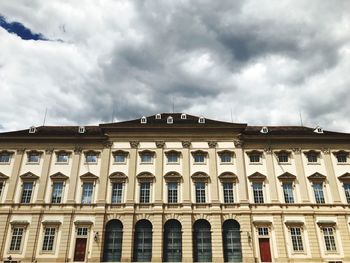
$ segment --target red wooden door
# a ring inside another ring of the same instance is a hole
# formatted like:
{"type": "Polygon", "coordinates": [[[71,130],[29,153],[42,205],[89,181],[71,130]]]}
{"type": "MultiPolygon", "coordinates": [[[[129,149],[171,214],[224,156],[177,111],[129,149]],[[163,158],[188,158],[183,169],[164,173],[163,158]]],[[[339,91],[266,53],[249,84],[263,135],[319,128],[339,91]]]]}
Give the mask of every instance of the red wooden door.
{"type": "Polygon", "coordinates": [[[74,256],[74,261],[85,261],[85,257],[86,249],[87,238],[76,238],[76,242],[74,256]]]}
{"type": "Polygon", "coordinates": [[[270,249],[269,238],[259,238],[259,242],[260,254],[261,262],[272,262],[270,249]]]}

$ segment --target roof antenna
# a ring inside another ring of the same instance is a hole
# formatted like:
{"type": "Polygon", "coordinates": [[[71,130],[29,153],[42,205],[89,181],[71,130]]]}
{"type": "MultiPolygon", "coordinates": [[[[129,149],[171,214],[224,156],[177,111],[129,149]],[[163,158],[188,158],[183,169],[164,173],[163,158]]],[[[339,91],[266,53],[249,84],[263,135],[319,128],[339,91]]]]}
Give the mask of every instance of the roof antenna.
{"type": "Polygon", "coordinates": [[[300,124],[302,127],[303,125],[303,123],[301,111],[299,110],[300,124]]]}
{"type": "Polygon", "coordinates": [[[45,126],[46,119],[47,113],[47,108],[45,108],[44,120],[43,121],[43,126],[45,126]]]}
{"type": "Polygon", "coordinates": [[[233,124],[233,118],[232,111],[232,107],[230,109],[231,117],[231,121],[233,124]]]}

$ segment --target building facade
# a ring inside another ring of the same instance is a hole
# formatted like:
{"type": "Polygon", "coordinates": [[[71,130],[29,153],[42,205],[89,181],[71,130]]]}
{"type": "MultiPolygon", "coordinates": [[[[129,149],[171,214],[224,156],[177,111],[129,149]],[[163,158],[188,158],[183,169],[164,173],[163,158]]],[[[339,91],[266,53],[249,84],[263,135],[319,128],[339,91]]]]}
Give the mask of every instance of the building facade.
{"type": "Polygon", "coordinates": [[[10,262],[101,262],[160,261],[174,262],[350,262],[350,134],[325,131],[320,128],[289,126],[261,127],[222,122],[179,113],[164,113],[129,121],[82,127],[68,126],[52,126],[32,127],[28,130],[0,133],[0,259],[10,262]]]}

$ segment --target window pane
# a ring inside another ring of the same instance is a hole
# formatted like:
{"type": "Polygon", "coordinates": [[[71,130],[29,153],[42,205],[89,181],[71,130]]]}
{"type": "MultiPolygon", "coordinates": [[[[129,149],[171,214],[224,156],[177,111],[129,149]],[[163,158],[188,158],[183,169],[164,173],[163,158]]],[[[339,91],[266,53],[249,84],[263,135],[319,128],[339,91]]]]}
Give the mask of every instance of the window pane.
{"type": "Polygon", "coordinates": [[[83,188],[82,199],[82,203],[85,204],[90,204],[92,203],[93,187],[93,183],[83,183],[83,188]]]}
{"type": "Polygon", "coordinates": [[[339,154],[335,157],[337,157],[337,161],[340,163],[346,163],[347,161],[347,155],[343,154],[339,154]]]}
{"type": "Polygon", "coordinates": [[[124,163],[125,161],[125,155],[123,154],[116,154],[114,157],[114,162],[119,163],[124,163]]]}
{"type": "Polygon", "coordinates": [[[152,155],[149,153],[143,153],[141,156],[141,162],[146,163],[151,163],[152,161],[152,155]]]}
{"type": "Polygon", "coordinates": [[[21,203],[30,203],[31,199],[32,192],[33,188],[33,184],[31,181],[30,183],[26,182],[28,183],[23,183],[22,195],[21,199],[21,203]]]}
{"type": "Polygon", "coordinates": [[[325,203],[325,200],[323,190],[323,184],[321,183],[314,183],[313,186],[315,199],[316,203],[325,203]]]}
{"type": "Polygon", "coordinates": [[[283,191],[284,195],[285,203],[294,203],[293,188],[292,184],[290,183],[283,183],[283,191]]]}
{"type": "Polygon", "coordinates": [[[293,249],[295,251],[303,251],[303,245],[301,233],[301,229],[297,227],[294,227],[290,228],[291,237],[293,249]]]}
{"type": "Polygon", "coordinates": [[[205,184],[204,182],[196,182],[195,185],[196,202],[197,203],[205,203],[206,201],[205,184]]]}
{"type": "Polygon", "coordinates": [[[112,203],[121,203],[122,201],[123,185],[122,183],[113,183],[112,190],[112,203]]]}
{"type": "Polygon", "coordinates": [[[176,153],[169,153],[167,156],[167,162],[170,163],[177,163],[178,161],[178,154],[176,153]]]}
{"type": "Polygon", "coordinates": [[[323,231],[324,239],[327,252],[328,251],[336,251],[336,246],[334,234],[334,229],[331,227],[326,227],[322,229],[323,231]]]}
{"type": "Polygon", "coordinates": [[[253,155],[249,155],[250,162],[252,163],[256,163],[260,162],[260,155],[256,154],[251,154],[253,155]]]}
{"type": "Polygon", "coordinates": [[[12,235],[11,239],[10,248],[11,251],[19,251],[21,248],[21,244],[23,236],[24,229],[22,228],[14,228],[12,231],[12,235]]]}
{"type": "Polygon", "coordinates": [[[0,163],[9,163],[10,161],[10,155],[8,154],[0,154],[0,163]]]}
{"type": "Polygon", "coordinates": [[[194,157],[194,162],[197,163],[204,163],[205,161],[205,155],[203,154],[195,154],[194,157]]]}
{"type": "Polygon", "coordinates": [[[87,154],[86,157],[86,162],[89,163],[97,163],[97,155],[95,154],[87,154]]]}
{"type": "Polygon", "coordinates": [[[253,189],[254,203],[264,203],[263,192],[263,187],[262,183],[253,183],[253,189]]]}
{"type": "Polygon", "coordinates": [[[28,162],[32,162],[35,163],[39,162],[40,157],[39,154],[34,153],[30,153],[29,155],[28,153],[28,162]]]}
{"type": "Polygon", "coordinates": [[[221,154],[220,158],[222,163],[230,163],[231,161],[231,154],[227,153],[223,154],[221,154]]]}
{"type": "Polygon", "coordinates": [[[288,154],[286,154],[282,153],[284,154],[279,154],[278,157],[278,161],[281,162],[288,162],[288,156],[289,158],[288,154]]]}
{"type": "Polygon", "coordinates": [[[313,163],[317,162],[317,155],[313,153],[309,153],[307,156],[308,160],[309,163],[313,163]]]}
{"type": "Polygon", "coordinates": [[[168,203],[177,203],[178,201],[178,184],[176,182],[172,182],[167,184],[168,188],[168,203]]]}
{"type": "Polygon", "coordinates": [[[53,249],[55,237],[56,228],[52,227],[49,227],[45,229],[45,232],[43,242],[42,250],[45,251],[52,251],[53,249]]]}
{"type": "Polygon", "coordinates": [[[348,203],[350,204],[350,185],[349,183],[345,183],[347,184],[344,184],[344,189],[347,202],[348,203]]]}
{"type": "Polygon", "coordinates": [[[62,197],[63,187],[63,183],[61,182],[57,182],[53,184],[52,194],[51,203],[61,203],[62,197]]]}
{"type": "Polygon", "coordinates": [[[223,183],[223,187],[224,201],[226,203],[233,203],[234,201],[234,200],[233,183],[223,183]]]}
{"type": "Polygon", "coordinates": [[[64,153],[61,153],[57,154],[57,162],[62,163],[67,163],[68,161],[68,154],[64,153]]]}
{"type": "Polygon", "coordinates": [[[140,184],[140,203],[149,203],[150,201],[150,184],[149,182],[145,182],[140,184]]]}

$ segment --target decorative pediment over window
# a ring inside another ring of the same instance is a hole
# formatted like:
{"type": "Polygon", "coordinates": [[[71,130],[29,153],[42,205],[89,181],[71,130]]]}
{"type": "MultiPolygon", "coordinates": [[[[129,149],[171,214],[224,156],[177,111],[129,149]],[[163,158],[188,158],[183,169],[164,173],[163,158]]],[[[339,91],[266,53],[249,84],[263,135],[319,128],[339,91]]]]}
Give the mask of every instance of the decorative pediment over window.
{"type": "Polygon", "coordinates": [[[201,150],[195,150],[197,151],[192,151],[191,154],[194,155],[201,154],[205,156],[207,156],[208,152],[201,150]]]}
{"type": "Polygon", "coordinates": [[[248,156],[251,155],[260,155],[260,157],[263,153],[263,151],[255,150],[249,150],[251,151],[246,151],[246,153],[248,156]]]}
{"type": "Polygon", "coordinates": [[[307,156],[311,154],[315,154],[313,155],[319,156],[320,155],[320,151],[313,150],[309,150],[309,151],[302,152],[307,156]]]}
{"type": "Polygon", "coordinates": [[[10,223],[12,227],[19,227],[19,226],[27,228],[26,227],[29,225],[29,221],[23,220],[13,220],[15,221],[11,221],[10,223]]]}
{"type": "Polygon", "coordinates": [[[164,176],[164,179],[167,181],[180,181],[182,180],[182,176],[177,172],[173,171],[169,171],[171,172],[167,172],[164,176]]]}
{"type": "Polygon", "coordinates": [[[272,222],[267,220],[254,220],[253,223],[254,226],[259,227],[268,227],[272,225],[272,222]]]}
{"type": "Polygon", "coordinates": [[[70,156],[72,152],[70,151],[63,150],[59,150],[54,152],[58,155],[61,154],[65,154],[69,156],[69,154],[70,156]]]}
{"type": "Polygon", "coordinates": [[[221,150],[217,152],[219,156],[223,155],[228,154],[232,156],[234,156],[235,152],[231,150],[221,150]]]}
{"type": "Polygon", "coordinates": [[[64,173],[58,172],[57,173],[50,175],[51,180],[63,181],[68,179],[69,178],[68,176],[63,174],[64,173]]]}
{"type": "Polygon", "coordinates": [[[10,155],[10,156],[14,154],[14,151],[2,150],[0,151],[0,155],[10,155]]]}
{"type": "Polygon", "coordinates": [[[334,227],[336,224],[336,222],[331,220],[319,220],[321,221],[317,221],[317,225],[320,227],[334,227]]]}
{"type": "Polygon", "coordinates": [[[0,172],[0,181],[3,181],[8,179],[10,177],[0,172]]]}
{"type": "Polygon", "coordinates": [[[155,151],[146,149],[144,150],[142,150],[138,152],[140,155],[145,154],[155,155],[155,151]]]}
{"type": "Polygon", "coordinates": [[[349,151],[341,150],[333,152],[332,153],[337,156],[338,155],[343,155],[348,156],[349,155],[349,151]]]}
{"type": "Polygon", "coordinates": [[[109,179],[113,182],[125,182],[127,179],[128,178],[124,173],[120,172],[115,172],[109,175],[109,179]]]}
{"type": "Polygon", "coordinates": [[[204,181],[209,182],[210,180],[210,179],[209,175],[204,172],[197,172],[193,174],[192,174],[191,178],[193,179],[191,180],[198,181],[204,181]]]}
{"type": "Polygon", "coordinates": [[[249,176],[248,177],[249,180],[252,181],[258,182],[262,182],[266,180],[266,176],[258,172],[256,172],[254,173],[249,176]]]}
{"type": "Polygon", "coordinates": [[[83,180],[88,180],[93,181],[98,180],[99,177],[95,175],[90,172],[88,172],[82,175],[80,175],[80,179],[83,180]]]}
{"type": "Polygon", "coordinates": [[[23,180],[35,180],[39,179],[39,176],[36,175],[30,172],[27,172],[27,173],[20,175],[20,178],[23,180]]]}
{"type": "Polygon", "coordinates": [[[276,156],[277,155],[281,154],[285,154],[290,155],[291,153],[291,151],[285,150],[278,150],[280,151],[275,151],[276,156]]]}
{"type": "Polygon", "coordinates": [[[129,152],[128,151],[120,150],[114,150],[116,151],[112,151],[112,154],[113,156],[120,155],[128,156],[129,154],[129,152]]]}
{"type": "Polygon", "coordinates": [[[345,182],[350,183],[350,172],[349,174],[348,172],[344,174],[338,177],[338,178],[341,182],[345,182]]]}
{"type": "Polygon", "coordinates": [[[136,176],[139,181],[153,181],[155,180],[155,176],[152,173],[148,172],[142,172],[140,173],[136,176]]]}
{"type": "Polygon", "coordinates": [[[317,172],[313,174],[309,176],[308,175],[308,179],[313,182],[321,182],[325,181],[327,177],[326,176],[321,174],[317,172]]]}
{"type": "Polygon", "coordinates": [[[291,227],[302,227],[304,226],[304,222],[303,221],[295,220],[287,220],[285,223],[286,226],[291,227]]]}
{"type": "Polygon", "coordinates": [[[85,156],[90,155],[96,155],[98,157],[100,155],[100,151],[90,150],[86,151],[84,151],[84,154],[85,156]]]}
{"type": "Polygon", "coordinates": [[[296,180],[296,176],[290,173],[286,172],[277,177],[279,180],[287,182],[287,181],[290,182],[296,180]]]}
{"type": "Polygon", "coordinates": [[[169,151],[165,151],[166,156],[167,155],[171,154],[175,154],[180,155],[181,153],[181,151],[171,150],[167,150],[169,151]]]}
{"type": "Polygon", "coordinates": [[[222,173],[217,177],[221,180],[219,181],[223,181],[227,182],[227,181],[231,182],[238,181],[238,179],[237,175],[233,174],[235,173],[229,172],[224,172],[222,173]]]}
{"type": "Polygon", "coordinates": [[[58,220],[44,220],[46,221],[42,221],[42,224],[46,226],[48,225],[51,226],[58,226],[62,224],[62,222],[58,220]]]}
{"type": "Polygon", "coordinates": [[[74,221],[75,226],[76,225],[83,226],[88,226],[93,225],[93,222],[89,220],[78,220],[74,221]]]}
{"type": "Polygon", "coordinates": [[[30,150],[26,152],[28,155],[33,154],[39,155],[39,156],[43,154],[43,151],[34,150],[30,150]]]}

